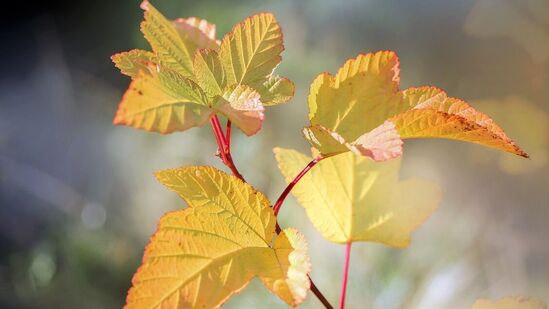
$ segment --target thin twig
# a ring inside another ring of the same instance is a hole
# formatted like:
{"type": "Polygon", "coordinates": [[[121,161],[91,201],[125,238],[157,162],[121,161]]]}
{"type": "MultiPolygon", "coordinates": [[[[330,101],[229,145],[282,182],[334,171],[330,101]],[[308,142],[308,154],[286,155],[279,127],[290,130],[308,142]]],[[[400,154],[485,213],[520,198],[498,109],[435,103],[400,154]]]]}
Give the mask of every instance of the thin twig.
{"type": "Polygon", "coordinates": [[[274,205],[273,208],[275,216],[277,216],[280,209],[284,201],[287,196],[302,177],[315,165],[320,161],[326,157],[318,156],[308,163],[306,167],[291,181],[281,194],[280,196],[274,205]]]}
{"type": "Polygon", "coordinates": [[[318,289],[311,278],[308,275],[310,282],[311,290],[313,293],[325,307],[327,309],[333,309],[333,307],[320,291],[318,289]]]}

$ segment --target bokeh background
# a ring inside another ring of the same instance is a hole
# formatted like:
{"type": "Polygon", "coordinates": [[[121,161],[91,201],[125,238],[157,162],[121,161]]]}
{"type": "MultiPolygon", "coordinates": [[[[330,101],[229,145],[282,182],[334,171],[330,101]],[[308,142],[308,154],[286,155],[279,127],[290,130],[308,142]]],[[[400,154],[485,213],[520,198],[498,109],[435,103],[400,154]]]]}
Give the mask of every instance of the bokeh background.
{"type": "MultiPolygon", "coordinates": [[[[353,245],[348,308],[468,308],[478,297],[497,298],[508,295],[530,295],[549,302],[549,117],[549,0],[377,1],[282,0],[216,1],[157,0],[152,2],[169,17],[201,16],[217,24],[220,37],[245,16],[262,11],[274,11],[283,28],[286,48],[278,72],[294,80],[298,91],[290,104],[269,109],[263,131],[249,139],[234,131],[233,153],[237,164],[248,180],[274,200],[285,186],[271,152],[274,146],[289,147],[307,152],[308,146],[299,133],[307,121],[306,95],[310,81],[321,71],[333,72],[348,58],[360,53],[390,48],[400,54],[402,86],[436,85],[491,114],[532,157],[529,161],[470,144],[437,140],[406,141],[402,177],[422,177],[438,182],[444,193],[439,210],[414,234],[411,246],[403,251],[367,243],[353,245]]],[[[215,156],[215,143],[208,127],[165,136],[110,124],[120,98],[130,80],[115,70],[109,58],[113,53],[147,45],[138,29],[142,14],[138,1],[81,1],[25,1],[2,5],[0,92],[0,308],[121,308],[133,273],[141,260],[143,248],[162,213],[186,206],[178,197],[158,184],[151,174],[156,170],[185,165],[206,164],[224,168],[215,156]]],[[[292,196],[281,212],[281,225],[299,227],[309,239],[313,265],[312,277],[333,304],[338,302],[344,247],[322,240],[292,196]]],[[[229,301],[227,308],[277,308],[285,306],[255,280],[245,291],[229,301]]],[[[319,302],[310,295],[303,308],[320,308],[319,302]]]]}

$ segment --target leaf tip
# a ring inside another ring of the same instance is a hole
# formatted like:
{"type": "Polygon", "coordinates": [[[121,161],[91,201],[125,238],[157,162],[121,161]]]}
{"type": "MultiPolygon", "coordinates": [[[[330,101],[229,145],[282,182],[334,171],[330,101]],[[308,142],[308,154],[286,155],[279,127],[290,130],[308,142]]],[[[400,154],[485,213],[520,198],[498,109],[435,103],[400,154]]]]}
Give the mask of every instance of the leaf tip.
{"type": "Polygon", "coordinates": [[[145,11],[149,10],[150,6],[150,2],[147,0],[143,0],[140,5],[141,6],[139,7],[145,11]]]}

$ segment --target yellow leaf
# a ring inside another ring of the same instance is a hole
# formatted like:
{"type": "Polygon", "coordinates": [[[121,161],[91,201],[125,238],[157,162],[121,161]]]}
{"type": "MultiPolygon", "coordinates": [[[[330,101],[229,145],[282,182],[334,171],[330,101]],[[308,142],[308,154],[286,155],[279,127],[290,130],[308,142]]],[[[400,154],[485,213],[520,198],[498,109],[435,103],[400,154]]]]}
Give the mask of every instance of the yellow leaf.
{"type": "Polygon", "coordinates": [[[261,95],[261,100],[264,106],[270,106],[285,103],[292,99],[294,95],[295,90],[295,86],[289,79],[275,75],[270,75],[267,80],[263,81],[261,80],[251,85],[251,87],[257,90],[261,95]]]}
{"type": "Polygon", "coordinates": [[[219,55],[227,77],[227,84],[249,84],[260,80],[264,80],[275,68],[281,60],[280,54],[284,49],[282,39],[282,33],[274,15],[267,13],[261,13],[249,17],[235,26],[222,40],[219,55]]]}
{"type": "Polygon", "coordinates": [[[399,61],[397,55],[390,51],[381,51],[375,53],[363,54],[347,61],[339,70],[335,76],[325,73],[320,74],[311,85],[308,100],[311,126],[307,128],[306,137],[313,147],[317,148],[325,156],[341,153],[344,149],[341,145],[360,145],[358,153],[378,161],[386,160],[399,155],[397,138],[437,137],[466,141],[492,147],[526,157],[526,153],[513,143],[497,125],[487,116],[477,111],[461,100],[447,97],[443,91],[433,87],[411,88],[403,91],[399,91],[399,61]],[[398,137],[389,129],[388,120],[394,124],[398,137]],[[318,133],[321,126],[323,133],[318,133]]]}
{"type": "Polygon", "coordinates": [[[294,229],[289,228],[284,230],[276,239],[273,245],[277,258],[280,264],[280,268],[274,268],[272,273],[267,276],[262,276],[261,279],[265,285],[287,303],[292,306],[296,306],[304,300],[310,287],[310,281],[307,274],[311,271],[311,266],[308,254],[308,248],[307,243],[304,237],[301,233],[294,229]]]}
{"type": "Polygon", "coordinates": [[[192,63],[195,52],[199,48],[214,48],[218,45],[215,40],[215,27],[205,21],[196,18],[184,19],[179,19],[173,22],[167,19],[151,4],[146,0],[142,2],[141,6],[145,11],[144,15],[145,19],[141,25],[141,30],[157,56],[159,63],[185,76],[193,76],[192,63]]]}
{"type": "Polygon", "coordinates": [[[141,72],[133,80],[123,97],[113,122],[117,124],[122,124],[149,131],[164,133],[170,133],[174,131],[183,131],[192,127],[200,126],[207,122],[211,114],[211,110],[206,106],[207,98],[200,88],[192,81],[174,72],[166,71],[157,71],[152,67],[147,74],[141,72]]]}
{"type": "Polygon", "coordinates": [[[209,49],[201,49],[196,54],[194,59],[193,66],[195,73],[195,77],[198,84],[210,97],[221,95],[226,85],[225,74],[221,65],[217,52],[209,49]]]}
{"type": "Polygon", "coordinates": [[[479,299],[473,304],[471,309],[545,309],[548,307],[541,301],[536,299],[519,296],[515,297],[507,297],[494,301],[486,299],[479,299]]]}
{"type": "Polygon", "coordinates": [[[264,109],[260,99],[260,94],[250,87],[243,85],[235,85],[227,87],[222,96],[214,107],[215,110],[220,112],[226,116],[247,135],[252,135],[256,133],[260,130],[264,117],[263,113],[264,109]]]}
{"type": "Polygon", "coordinates": [[[207,308],[218,307],[233,294],[243,289],[253,277],[258,276],[278,295],[290,305],[294,306],[301,302],[310,284],[299,279],[307,275],[309,265],[303,236],[294,230],[285,230],[272,242],[275,235],[275,220],[273,212],[265,196],[237,178],[210,167],[187,167],[162,171],[156,174],[158,180],[183,198],[190,207],[166,214],[160,221],[158,228],[146,248],[142,264],[132,279],[132,286],[128,294],[126,308],[207,308]]]}
{"type": "MultiPolygon", "coordinates": [[[[309,218],[315,227],[326,239],[338,243],[361,241],[379,242],[389,246],[401,248],[406,247],[410,241],[410,234],[436,210],[440,196],[439,188],[433,183],[416,179],[399,181],[400,159],[383,162],[376,162],[348,152],[329,159],[322,160],[301,179],[291,191],[305,209],[309,218]]],[[[302,154],[294,150],[275,148],[274,152],[280,169],[288,184],[312,158],[302,154]]]]}
{"type": "Polygon", "coordinates": [[[156,62],[155,57],[152,52],[141,50],[135,49],[130,51],[118,53],[112,56],[111,58],[117,68],[119,68],[122,73],[131,77],[137,76],[139,72],[143,72],[148,73],[150,64],[156,62]]]}

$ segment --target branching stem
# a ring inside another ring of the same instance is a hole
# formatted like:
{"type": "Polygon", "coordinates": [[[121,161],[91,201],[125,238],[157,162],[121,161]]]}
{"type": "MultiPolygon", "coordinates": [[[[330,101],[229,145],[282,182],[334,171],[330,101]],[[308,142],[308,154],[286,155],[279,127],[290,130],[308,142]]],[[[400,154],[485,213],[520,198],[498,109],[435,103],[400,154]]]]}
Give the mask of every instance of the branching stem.
{"type": "MultiPolygon", "coordinates": [[[[213,131],[219,150],[219,155],[225,165],[230,168],[234,175],[245,182],[245,180],[237,169],[232,159],[230,150],[231,132],[231,121],[227,119],[226,130],[224,134],[217,115],[213,115],[210,119],[213,131]]],[[[284,200],[294,186],[314,165],[324,158],[320,156],[311,161],[300,173],[284,191],[275,204],[274,209],[275,216],[276,216],[284,200]]],[[[311,286],[311,290],[323,305],[328,309],[333,309],[333,307],[316,286],[309,275],[309,279],[311,286]]],[[[277,234],[281,232],[280,226],[279,226],[277,221],[276,226],[276,230],[277,234]]]]}
{"type": "Polygon", "coordinates": [[[229,120],[227,126],[227,132],[228,133],[224,134],[219,121],[217,115],[213,115],[210,120],[215,137],[218,145],[219,151],[220,156],[223,162],[232,172],[235,176],[244,181],[245,181],[243,177],[239,172],[236,167],[233,161],[230,150],[230,141],[231,125],[229,120]]]}

